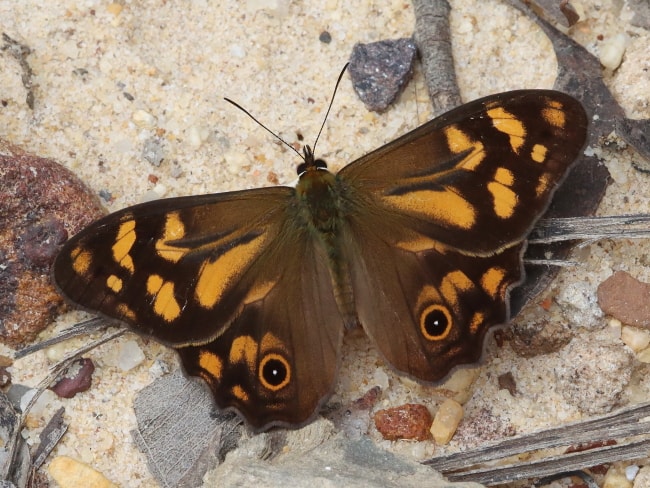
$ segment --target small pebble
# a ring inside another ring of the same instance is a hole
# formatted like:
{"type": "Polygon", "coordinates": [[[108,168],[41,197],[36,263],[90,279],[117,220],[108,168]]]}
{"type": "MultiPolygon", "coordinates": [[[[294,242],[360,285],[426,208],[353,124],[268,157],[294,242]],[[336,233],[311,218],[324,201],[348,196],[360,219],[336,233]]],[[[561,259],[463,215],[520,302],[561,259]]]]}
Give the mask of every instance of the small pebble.
{"type": "Polygon", "coordinates": [[[122,371],[128,371],[138,366],[145,360],[145,355],[135,340],[131,340],[123,343],[118,352],[117,365],[122,371]]]}
{"type": "Polygon", "coordinates": [[[165,152],[163,143],[162,139],[156,136],[152,136],[145,140],[144,145],[142,151],[142,157],[154,166],[159,167],[165,157],[165,152]]]}
{"type": "Polygon", "coordinates": [[[159,378],[169,373],[171,369],[168,363],[160,359],[156,359],[151,365],[149,369],[149,374],[154,378],[159,378]]]}
{"type": "Polygon", "coordinates": [[[413,38],[403,38],[394,40],[387,40],[366,44],[357,43],[353,48],[348,69],[356,93],[369,110],[379,112],[386,110],[391,103],[396,99],[411,78],[413,65],[417,51],[413,38]]]}
{"type": "Polygon", "coordinates": [[[48,468],[48,472],[58,484],[60,488],[76,488],[80,487],[89,488],[118,488],[118,486],[111,482],[102,474],[86,464],[72,458],[65,456],[57,456],[51,462],[48,468]]]}
{"type": "Polygon", "coordinates": [[[429,430],[432,420],[429,410],[424,405],[418,404],[406,404],[396,407],[377,411],[374,417],[375,425],[377,429],[382,435],[384,439],[390,440],[409,439],[421,441],[430,439],[430,434],[429,430]]]}
{"type": "Polygon", "coordinates": [[[33,388],[28,390],[21,396],[20,400],[19,407],[22,412],[25,412],[26,409],[33,398],[36,394],[38,390],[35,388],[33,388]]]}
{"type": "Polygon", "coordinates": [[[373,383],[375,384],[383,390],[387,390],[389,387],[389,378],[386,372],[383,369],[379,368],[374,371],[373,377],[373,383]]]}
{"type": "Polygon", "coordinates": [[[650,328],[650,284],[644,283],[636,279],[626,272],[622,271],[617,271],[598,286],[597,293],[598,303],[603,312],[614,317],[625,324],[650,328]]]}
{"type": "Polygon", "coordinates": [[[158,198],[162,198],[166,196],[168,190],[167,186],[161,183],[157,183],[152,190],[157,196],[158,194],[158,198]]]}
{"type": "Polygon", "coordinates": [[[618,464],[612,464],[608,470],[603,481],[602,488],[632,488],[633,484],[626,476],[625,470],[618,464]]]}
{"type": "MultiPolygon", "coordinates": [[[[51,407],[51,405],[57,401],[57,395],[48,389],[45,389],[42,393],[32,407],[28,414],[28,417],[41,417],[47,409],[51,407]]],[[[37,389],[31,389],[28,393],[21,398],[20,403],[21,411],[23,411],[36,393],[37,389]]]]}
{"type": "Polygon", "coordinates": [[[650,347],[638,352],[635,358],[639,361],[645,364],[650,364],[650,347]]]}
{"type": "Polygon", "coordinates": [[[142,128],[151,129],[156,126],[156,117],[150,113],[144,110],[140,109],[135,111],[132,116],[132,120],[137,126],[142,128]]]}
{"type": "Polygon", "coordinates": [[[117,16],[122,12],[123,8],[122,4],[116,3],[110,3],[107,7],[107,11],[115,16],[117,16]]]}
{"type": "Polygon", "coordinates": [[[229,47],[229,53],[232,57],[242,59],[246,56],[246,52],[244,48],[240,45],[236,44],[234,44],[229,47]]]}
{"type": "Polygon", "coordinates": [[[4,387],[8,386],[11,382],[11,375],[6,366],[0,366],[0,387],[4,387]]]}
{"type": "Polygon", "coordinates": [[[626,47],[627,41],[627,37],[624,33],[620,33],[604,41],[600,46],[599,53],[600,62],[604,67],[613,71],[620,66],[626,47]]]}
{"type": "Polygon", "coordinates": [[[498,380],[498,384],[500,389],[508,391],[512,397],[517,396],[517,390],[516,381],[511,371],[503,374],[499,375],[498,380]]]}
{"type": "Polygon", "coordinates": [[[623,326],[621,332],[621,340],[635,352],[639,352],[645,349],[650,343],[650,331],[645,330],[629,326],[623,326]]]}
{"type": "Polygon", "coordinates": [[[324,31],[319,35],[319,39],[321,43],[327,44],[331,43],[332,38],[330,33],[326,31],[324,31]]]}
{"type": "Polygon", "coordinates": [[[51,387],[51,390],[56,393],[59,397],[66,398],[72,398],[78,393],[86,391],[92,386],[92,377],[95,367],[91,359],[87,358],[82,358],[77,360],[69,367],[65,377],[61,378],[56,384],[51,387]]]}
{"type": "Polygon", "coordinates": [[[608,326],[607,331],[613,341],[621,340],[622,336],[622,324],[620,320],[613,318],[608,321],[608,326]]]}
{"type": "Polygon", "coordinates": [[[455,370],[451,375],[439,388],[443,390],[447,390],[453,394],[452,398],[462,405],[467,402],[471,396],[473,391],[472,386],[478,377],[479,376],[480,368],[473,368],[465,367],[455,370]]]}
{"type": "Polygon", "coordinates": [[[451,399],[446,399],[440,406],[436,413],[432,425],[431,423],[430,431],[437,444],[442,445],[447,444],[451,439],[456,431],[459,424],[463,417],[464,412],[462,406],[457,402],[451,399]]]}
{"type": "Polygon", "coordinates": [[[187,130],[188,141],[190,145],[196,148],[200,147],[204,142],[208,140],[210,133],[209,127],[202,126],[192,126],[187,130]]]}
{"type": "Polygon", "coordinates": [[[103,213],[95,195],[71,172],[54,161],[24,152],[6,141],[0,139],[0,294],[0,342],[15,348],[21,347],[34,340],[39,332],[52,323],[53,316],[64,309],[63,301],[50,280],[49,268],[64,241],[103,213]]]}
{"type": "Polygon", "coordinates": [[[637,465],[630,465],[625,468],[625,474],[626,478],[630,481],[634,481],[637,475],[641,468],[637,465]]]}

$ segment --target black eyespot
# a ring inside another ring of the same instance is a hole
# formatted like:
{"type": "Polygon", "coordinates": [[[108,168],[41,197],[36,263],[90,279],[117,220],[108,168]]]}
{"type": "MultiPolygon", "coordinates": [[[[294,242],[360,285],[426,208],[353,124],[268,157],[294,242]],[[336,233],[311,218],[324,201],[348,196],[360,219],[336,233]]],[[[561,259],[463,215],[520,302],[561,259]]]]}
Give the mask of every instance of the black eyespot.
{"type": "Polygon", "coordinates": [[[259,367],[259,379],[263,386],[272,391],[277,391],[285,387],[290,382],[291,374],[291,369],[289,363],[285,358],[277,354],[267,354],[262,360],[259,367]]]}
{"type": "Polygon", "coordinates": [[[425,309],[421,316],[420,323],[421,332],[427,340],[439,340],[443,339],[448,335],[453,323],[453,320],[449,311],[446,307],[439,305],[431,305],[425,309]]]}
{"type": "Polygon", "coordinates": [[[326,169],[327,167],[327,163],[322,159],[316,159],[314,162],[314,167],[318,169],[326,169]]]}

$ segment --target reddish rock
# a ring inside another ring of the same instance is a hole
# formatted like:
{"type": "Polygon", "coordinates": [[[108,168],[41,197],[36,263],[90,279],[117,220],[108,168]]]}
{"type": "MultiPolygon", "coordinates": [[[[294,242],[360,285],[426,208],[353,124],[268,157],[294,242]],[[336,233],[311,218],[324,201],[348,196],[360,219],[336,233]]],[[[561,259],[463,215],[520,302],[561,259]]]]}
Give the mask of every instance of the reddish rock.
{"type": "Polygon", "coordinates": [[[626,272],[618,271],[599,285],[597,292],[598,303],[603,312],[619,320],[625,324],[650,328],[650,284],[639,281],[626,272]]]}
{"type": "Polygon", "coordinates": [[[54,161],[26,153],[5,141],[0,141],[0,341],[15,348],[33,340],[63,308],[63,301],[50,282],[50,266],[60,247],[68,237],[105,213],[95,195],[72,173],[54,161]]]}
{"type": "Polygon", "coordinates": [[[92,374],[95,369],[94,365],[91,359],[87,358],[82,358],[77,360],[69,367],[65,377],[62,378],[54,385],[50,389],[60,397],[65,398],[72,398],[78,393],[86,391],[91,387],[92,381],[92,374]]]}
{"type": "Polygon", "coordinates": [[[397,407],[377,411],[374,416],[375,426],[385,439],[389,440],[408,439],[423,441],[431,438],[430,428],[433,420],[429,411],[424,405],[418,404],[407,404],[397,407]]]}

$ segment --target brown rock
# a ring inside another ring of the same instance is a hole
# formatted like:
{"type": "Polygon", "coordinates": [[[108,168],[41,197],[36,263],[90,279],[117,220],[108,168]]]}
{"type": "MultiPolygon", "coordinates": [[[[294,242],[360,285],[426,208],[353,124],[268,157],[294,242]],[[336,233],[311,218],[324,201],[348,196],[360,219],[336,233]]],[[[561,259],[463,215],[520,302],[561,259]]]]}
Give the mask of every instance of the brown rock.
{"type": "Polygon", "coordinates": [[[571,341],[573,333],[565,322],[560,320],[548,320],[545,316],[539,317],[534,314],[540,310],[530,306],[531,311],[525,309],[507,331],[510,339],[510,345],[517,354],[522,357],[533,357],[544,354],[548,354],[559,350],[571,341]]]}
{"type": "Polygon", "coordinates": [[[498,376],[498,381],[499,389],[504,389],[508,390],[512,397],[517,396],[517,386],[515,378],[511,372],[507,372],[498,376]]]}
{"type": "Polygon", "coordinates": [[[646,327],[650,328],[650,284],[644,283],[637,280],[628,273],[623,271],[617,271],[610,277],[599,285],[597,292],[598,302],[601,309],[607,314],[612,316],[625,324],[646,327]]]}
{"type": "Polygon", "coordinates": [[[427,440],[431,438],[430,428],[432,423],[432,417],[429,411],[424,405],[418,404],[407,404],[397,407],[376,411],[374,418],[376,428],[386,440],[410,439],[422,441],[427,440]]]}
{"type": "Polygon", "coordinates": [[[34,339],[36,335],[48,325],[54,315],[63,309],[63,301],[50,282],[50,266],[61,245],[68,237],[105,213],[96,197],[68,170],[51,160],[26,153],[5,141],[0,140],[0,265],[0,340],[10,346],[17,347],[34,339]]]}

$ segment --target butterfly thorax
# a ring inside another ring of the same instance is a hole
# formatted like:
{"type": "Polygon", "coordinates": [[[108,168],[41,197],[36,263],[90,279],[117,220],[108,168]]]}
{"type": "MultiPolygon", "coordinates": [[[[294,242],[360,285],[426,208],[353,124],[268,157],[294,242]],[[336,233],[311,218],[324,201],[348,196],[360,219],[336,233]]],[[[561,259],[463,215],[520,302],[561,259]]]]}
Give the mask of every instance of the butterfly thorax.
{"type": "Polygon", "coordinates": [[[310,230],[324,234],[337,233],[337,226],[340,221],[340,210],[337,195],[335,190],[336,180],[333,174],[324,169],[310,168],[302,174],[296,188],[296,194],[299,201],[300,213],[310,230]]]}
{"type": "Polygon", "coordinates": [[[319,244],[326,257],[337,305],[347,327],[354,327],[357,323],[349,264],[342,253],[343,246],[341,242],[341,226],[345,220],[342,209],[341,191],[339,179],[327,170],[324,161],[308,157],[301,169],[300,178],[296,188],[297,203],[301,224],[305,226],[308,234],[319,244]]]}

